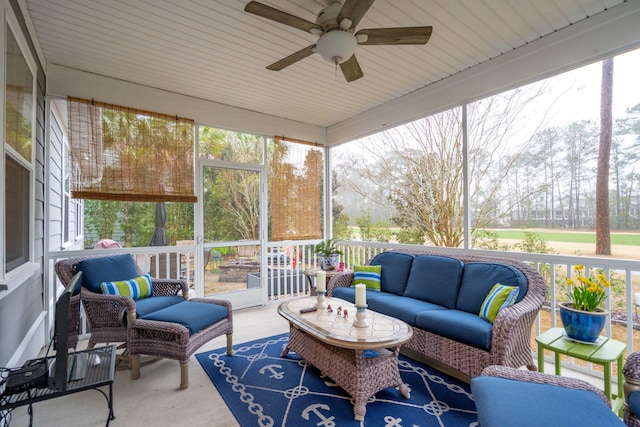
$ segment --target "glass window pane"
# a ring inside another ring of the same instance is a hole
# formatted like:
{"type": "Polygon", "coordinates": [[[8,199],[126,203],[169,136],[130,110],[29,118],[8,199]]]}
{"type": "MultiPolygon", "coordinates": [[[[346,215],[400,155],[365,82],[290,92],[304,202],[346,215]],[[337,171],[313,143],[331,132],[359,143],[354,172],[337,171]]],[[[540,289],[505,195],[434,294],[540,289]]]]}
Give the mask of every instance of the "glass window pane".
{"type": "Polygon", "coordinates": [[[30,193],[29,188],[30,176],[30,172],[14,159],[6,155],[6,173],[5,177],[6,189],[6,197],[5,201],[6,215],[6,221],[5,225],[6,233],[6,272],[10,271],[23,264],[29,261],[29,211],[30,193]]]}
{"type": "Polygon", "coordinates": [[[6,32],[7,36],[6,59],[6,104],[5,125],[6,143],[19,153],[27,162],[31,162],[32,147],[33,93],[33,76],[12,32],[8,28],[6,32]]]}
{"type": "Polygon", "coordinates": [[[199,130],[199,158],[222,160],[241,163],[256,164],[263,164],[263,138],[259,136],[242,133],[223,130],[205,126],[201,126],[199,130]]]}

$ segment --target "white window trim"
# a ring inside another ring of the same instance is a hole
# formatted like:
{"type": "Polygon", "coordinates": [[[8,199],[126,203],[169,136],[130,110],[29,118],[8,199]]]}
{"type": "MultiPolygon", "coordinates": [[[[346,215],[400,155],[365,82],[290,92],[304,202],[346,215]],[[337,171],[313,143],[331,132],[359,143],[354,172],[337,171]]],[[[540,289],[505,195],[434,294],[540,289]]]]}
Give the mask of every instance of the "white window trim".
{"type": "MultiPolygon", "coordinates": [[[[0,170],[5,171],[5,156],[8,154],[29,169],[30,176],[29,237],[29,261],[5,274],[6,253],[5,242],[5,228],[5,197],[0,197],[0,212],[2,212],[2,219],[0,226],[0,242],[2,249],[0,253],[0,299],[4,298],[14,290],[31,279],[40,269],[40,265],[34,262],[34,250],[35,184],[35,164],[37,144],[36,138],[37,80],[37,67],[26,40],[10,5],[3,1],[3,7],[0,13],[2,18],[2,29],[0,33],[0,56],[4,59],[6,58],[6,31],[11,31],[33,76],[32,87],[33,104],[32,119],[32,146],[30,164],[28,165],[24,158],[16,153],[13,149],[5,144],[5,114],[4,107],[5,93],[6,69],[4,65],[0,68],[0,97],[4,103],[0,111],[0,130],[2,137],[2,154],[0,158],[0,170]]],[[[0,194],[6,194],[4,172],[0,181],[0,194]]],[[[3,60],[3,64],[7,63],[3,60]]]]}

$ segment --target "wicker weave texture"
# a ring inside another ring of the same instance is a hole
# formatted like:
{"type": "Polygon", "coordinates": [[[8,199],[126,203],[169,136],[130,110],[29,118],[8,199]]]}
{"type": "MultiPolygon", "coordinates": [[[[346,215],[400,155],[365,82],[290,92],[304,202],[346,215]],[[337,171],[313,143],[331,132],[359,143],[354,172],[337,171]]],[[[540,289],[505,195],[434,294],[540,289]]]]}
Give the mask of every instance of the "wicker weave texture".
{"type": "MultiPolygon", "coordinates": [[[[405,346],[430,358],[447,365],[467,376],[472,377],[478,376],[486,366],[501,365],[515,367],[527,366],[531,371],[536,369],[532,355],[530,340],[533,323],[546,298],[547,289],[544,277],[535,269],[519,261],[507,258],[472,255],[454,255],[428,250],[421,251],[397,251],[416,255],[427,254],[456,258],[464,262],[489,262],[509,265],[521,271],[527,280],[528,284],[527,292],[521,301],[500,311],[493,324],[491,346],[489,351],[470,346],[414,327],[413,337],[405,346]]],[[[350,286],[354,273],[346,273],[332,278],[327,287],[327,295],[331,297],[333,289],[339,286],[350,286]]]]}
{"type": "Polygon", "coordinates": [[[630,411],[628,403],[630,394],[640,392],[640,352],[634,352],[630,354],[625,362],[623,369],[623,374],[625,379],[624,384],[624,397],[625,399],[623,411],[624,419],[625,424],[632,427],[640,427],[640,420],[637,415],[630,411]]]}
{"type": "Polygon", "coordinates": [[[128,347],[130,355],[145,355],[162,357],[177,360],[181,363],[187,363],[192,354],[209,341],[223,334],[229,335],[233,333],[233,319],[231,303],[225,300],[202,298],[195,298],[189,301],[225,306],[228,310],[227,317],[190,336],[187,328],[176,323],[137,319],[129,325],[128,347]]]}
{"type": "Polygon", "coordinates": [[[363,420],[365,415],[367,399],[379,391],[392,386],[399,386],[402,394],[407,398],[409,394],[407,386],[403,384],[399,373],[398,362],[399,346],[392,350],[378,350],[377,357],[365,358],[363,350],[344,349],[324,343],[301,330],[292,324],[290,328],[290,334],[287,349],[295,352],[327,375],[355,399],[354,414],[356,420],[363,420]]]}
{"type": "MultiPolygon", "coordinates": [[[[125,319],[125,312],[134,313],[136,309],[135,302],[132,298],[124,296],[105,295],[94,293],[82,287],[81,292],[81,297],[91,332],[89,343],[92,346],[98,343],[115,343],[127,341],[127,329],[125,319]]],[[[159,296],[169,296],[182,294],[184,298],[188,300],[188,283],[183,280],[152,278],[153,294],[159,296]]],[[[54,269],[60,281],[66,286],[77,272],[76,267],[78,263],[85,259],[92,258],[99,258],[100,256],[79,257],[60,260],[55,264],[54,269]]],[[[136,266],[139,274],[144,274],[140,268],[136,266]]]]}

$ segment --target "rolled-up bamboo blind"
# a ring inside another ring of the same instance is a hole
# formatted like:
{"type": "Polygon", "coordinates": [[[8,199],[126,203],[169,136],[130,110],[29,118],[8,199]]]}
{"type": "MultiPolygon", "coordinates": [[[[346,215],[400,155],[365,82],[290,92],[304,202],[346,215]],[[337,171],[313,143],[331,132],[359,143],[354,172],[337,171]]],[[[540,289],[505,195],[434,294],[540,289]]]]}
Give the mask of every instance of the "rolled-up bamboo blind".
{"type": "Polygon", "coordinates": [[[69,97],[67,101],[71,163],[71,192],[73,198],[149,202],[197,202],[194,190],[194,124],[193,120],[82,99],[69,97]]]}
{"type": "Polygon", "coordinates": [[[322,200],[323,152],[318,144],[276,136],[274,137],[272,155],[269,174],[269,205],[271,229],[270,241],[318,239],[322,237],[322,200]]]}

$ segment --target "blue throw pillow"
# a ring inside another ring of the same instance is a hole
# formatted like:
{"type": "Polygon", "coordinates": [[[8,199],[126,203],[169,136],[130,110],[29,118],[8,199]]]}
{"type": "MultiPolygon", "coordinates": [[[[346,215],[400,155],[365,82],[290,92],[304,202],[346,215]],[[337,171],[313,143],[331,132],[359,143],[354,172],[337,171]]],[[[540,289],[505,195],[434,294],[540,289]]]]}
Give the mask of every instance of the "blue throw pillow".
{"type": "Polygon", "coordinates": [[[519,288],[514,286],[507,286],[497,283],[493,287],[485,299],[480,310],[479,316],[483,319],[493,323],[499,311],[514,304],[519,293],[519,288]]]}
{"type": "Polygon", "coordinates": [[[119,254],[102,257],[89,258],[79,262],[76,266],[76,270],[83,272],[82,278],[84,286],[91,292],[98,293],[102,293],[101,284],[104,282],[108,282],[133,279],[139,275],[136,265],[131,255],[127,254],[119,254]]]}
{"type": "Polygon", "coordinates": [[[367,265],[365,266],[354,266],[354,274],[351,287],[353,287],[357,284],[365,284],[367,289],[368,290],[380,292],[380,282],[381,276],[382,266],[378,265],[367,265]]]}
{"type": "Polygon", "coordinates": [[[117,295],[128,296],[136,300],[148,297],[153,295],[153,291],[151,279],[149,275],[144,275],[132,279],[119,281],[107,282],[103,282],[101,285],[102,293],[109,295],[117,295]]]}

